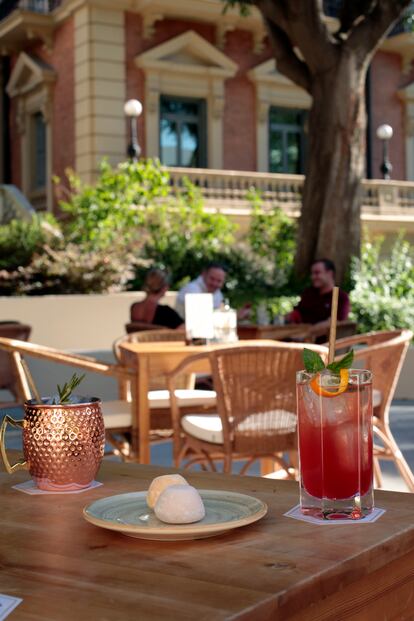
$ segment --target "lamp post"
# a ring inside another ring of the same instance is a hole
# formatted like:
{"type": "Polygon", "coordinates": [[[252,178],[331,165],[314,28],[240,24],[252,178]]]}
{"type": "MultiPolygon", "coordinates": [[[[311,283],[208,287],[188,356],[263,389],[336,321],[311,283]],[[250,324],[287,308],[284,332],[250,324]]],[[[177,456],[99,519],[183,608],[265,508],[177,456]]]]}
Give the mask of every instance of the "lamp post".
{"type": "Polygon", "coordinates": [[[135,99],[130,99],[125,103],[124,108],[124,112],[126,116],[130,119],[130,141],[128,145],[127,152],[128,157],[134,162],[137,162],[141,151],[138,141],[137,130],[137,119],[141,114],[143,109],[142,105],[140,101],[135,99]]]}
{"type": "Polygon", "coordinates": [[[377,129],[376,134],[378,138],[382,141],[383,145],[383,160],[381,165],[380,170],[383,176],[383,179],[387,180],[391,179],[392,165],[389,159],[388,151],[388,147],[389,141],[393,135],[393,129],[390,125],[386,124],[381,124],[377,129]]]}

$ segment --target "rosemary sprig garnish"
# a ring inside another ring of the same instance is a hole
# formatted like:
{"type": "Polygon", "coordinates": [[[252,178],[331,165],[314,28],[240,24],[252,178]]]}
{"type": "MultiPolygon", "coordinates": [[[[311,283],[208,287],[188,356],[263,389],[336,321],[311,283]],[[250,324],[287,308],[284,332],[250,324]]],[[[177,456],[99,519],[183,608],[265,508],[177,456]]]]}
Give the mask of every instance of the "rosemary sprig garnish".
{"type": "Polygon", "coordinates": [[[75,372],[71,379],[62,386],[58,385],[57,387],[59,396],[59,404],[64,404],[69,402],[72,394],[74,390],[81,382],[85,378],[85,374],[78,376],[75,372]]]}

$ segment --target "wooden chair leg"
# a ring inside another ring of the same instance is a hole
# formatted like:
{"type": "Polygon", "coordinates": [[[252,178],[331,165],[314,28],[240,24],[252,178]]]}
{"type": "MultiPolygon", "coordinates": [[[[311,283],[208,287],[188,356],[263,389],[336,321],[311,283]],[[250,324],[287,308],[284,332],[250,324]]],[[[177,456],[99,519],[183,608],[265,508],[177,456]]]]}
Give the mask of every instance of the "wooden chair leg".
{"type": "Polygon", "coordinates": [[[225,454],[223,464],[223,473],[227,474],[231,474],[232,472],[232,456],[228,454],[225,454]]]}
{"type": "Polygon", "coordinates": [[[414,492],[414,476],[410,468],[396,442],[391,433],[392,431],[380,429],[376,426],[375,431],[382,441],[390,453],[390,456],[394,462],[400,474],[407,486],[410,492],[414,492]]]}
{"type": "Polygon", "coordinates": [[[374,477],[375,487],[378,488],[382,488],[383,484],[383,480],[378,457],[374,457],[373,462],[373,467],[374,477]]]}
{"type": "Polygon", "coordinates": [[[265,476],[265,475],[269,474],[275,470],[275,463],[273,458],[268,457],[260,459],[260,464],[261,476],[265,476]]]}

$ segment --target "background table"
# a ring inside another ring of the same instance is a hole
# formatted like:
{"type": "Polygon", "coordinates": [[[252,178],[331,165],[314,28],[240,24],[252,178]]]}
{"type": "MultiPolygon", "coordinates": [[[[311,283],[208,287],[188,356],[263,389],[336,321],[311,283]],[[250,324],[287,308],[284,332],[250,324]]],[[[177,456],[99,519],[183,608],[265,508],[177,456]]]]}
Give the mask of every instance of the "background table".
{"type": "MultiPolygon", "coordinates": [[[[138,444],[139,456],[140,463],[148,464],[150,460],[150,445],[149,441],[150,425],[150,412],[148,400],[149,377],[162,377],[174,370],[180,363],[193,355],[207,353],[218,347],[223,347],[223,344],[214,344],[201,346],[187,345],[183,342],[163,341],[165,342],[135,343],[125,343],[120,346],[122,360],[127,366],[135,368],[137,372],[135,387],[133,391],[133,420],[134,428],[133,435],[134,445],[138,444]]],[[[210,365],[207,358],[201,358],[188,368],[188,373],[210,373],[210,365]]],[[[256,341],[250,340],[248,345],[265,345],[267,340],[256,341]]],[[[273,346],[273,341],[268,341],[273,346]]],[[[239,346],[237,344],[227,346],[239,346]]]]}
{"type": "MultiPolygon", "coordinates": [[[[239,339],[243,340],[254,339],[264,339],[281,340],[290,339],[303,342],[319,342],[325,338],[326,342],[329,338],[329,326],[320,327],[316,328],[313,324],[300,323],[302,324],[271,325],[239,324],[237,328],[239,339]]],[[[356,333],[357,324],[350,320],[341,320],[337,322],[337,338],[341,338],[353,335],[356,333]]]]}
{"type": "Polygon", "coordinates": [[[27,473],[0,474],[0,588],[2,593],[24,599],[10,617],[11,621],[95,621],[100,620],[179,621],[337,621],[412,620],[414,613],[414,494],[377,492],[377,504],[387,509],[387,513],[374,524],[318,526],[296,521],[282,516],[298,501],[298,489],[295,483],[248,477],[235,477],[203,473],[184,474],[198,488],[227,489],[251,494],[264,500],[269,506],[269,514],[261,521],[223,536],[197,541],[161,543],[134,539],[95,527],[82,519],[82,508],[94,500],[109,495],[146,489],[153,477],[166,472],[157,467],[105,462],[98,477],[105,485],[82,494],[67,495],[28,496],[11,489],[12,485],[27,478],[27,473]]]}
{"type": "Polygon", "coordinates": [[[239,339],[243,340],[256,339],[263,339],[282,340],[288,338],[297,339],[303,341],[312,340],[310,334],[311,324],[298,324],[276,325],[238,324],[237,331],[239,339]]]}

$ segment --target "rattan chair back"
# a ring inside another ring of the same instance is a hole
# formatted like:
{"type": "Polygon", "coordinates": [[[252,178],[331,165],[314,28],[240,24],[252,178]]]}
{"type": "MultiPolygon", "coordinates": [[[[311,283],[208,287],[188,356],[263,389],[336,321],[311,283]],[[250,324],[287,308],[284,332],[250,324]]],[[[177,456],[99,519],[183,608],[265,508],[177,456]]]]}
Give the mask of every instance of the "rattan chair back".
{"type": "Polygon", "coordinates": [[[374,429],[375,437],[380,440],[381,444],[374,447],[374,470],[377,487],[382,487],[382,477],[378,459],[392,460],[395,464],[410,491],[414,492],[414,476],[394,438],[389,425],[390,408],[395,392],[400,374],[413,333],[409,330],[398,330],[394,331],[373,332],[337,340],[336,351],[342,353],[347,349],[354,348],[354,366],[371,370],[373,374],[374,406],[374,429]]]}
{"type": "Polygon", "coordinates": [[[222,420],[224,441],[229,443],[234,451],[242,453],[261,454],[282,450],[294,449],[296,445],[296,372],[303,369],[303,344],[279,343],[272,346],[244,347],[233,349],[222,349],[213,351],[210,355],[214,383],[218,396],[218,411],[222,420]]]}
{"type": "MultiPolygon", "coordinates": [[[[0,388],[3,389],[8,390],[12,393],[15,400],[18,401],[19,395],[18,377],[12,355],[6,351],[0,350],[0,388]]],[[[0,337],[4,337],[10,339],[16,339],[22,341],[27,341],[31,332],[31,326],[17,322],[12,321],[10,322],[0,322],[0,337]]]]}
{"type": "Polygon", "coordinates": [[[413,333],[409,330],[397,330],[393,331],[380,331],[362,334],[347,338],[336,340],[336,351],[343,351],[352,347],[354,351],[354,367],[370,369],[373,374],[373,389],[381,392],[381,403],[376,409],[375,416],[388,424],[390,406],[393,398],[408,347],[413,337],[413,333]]]}

